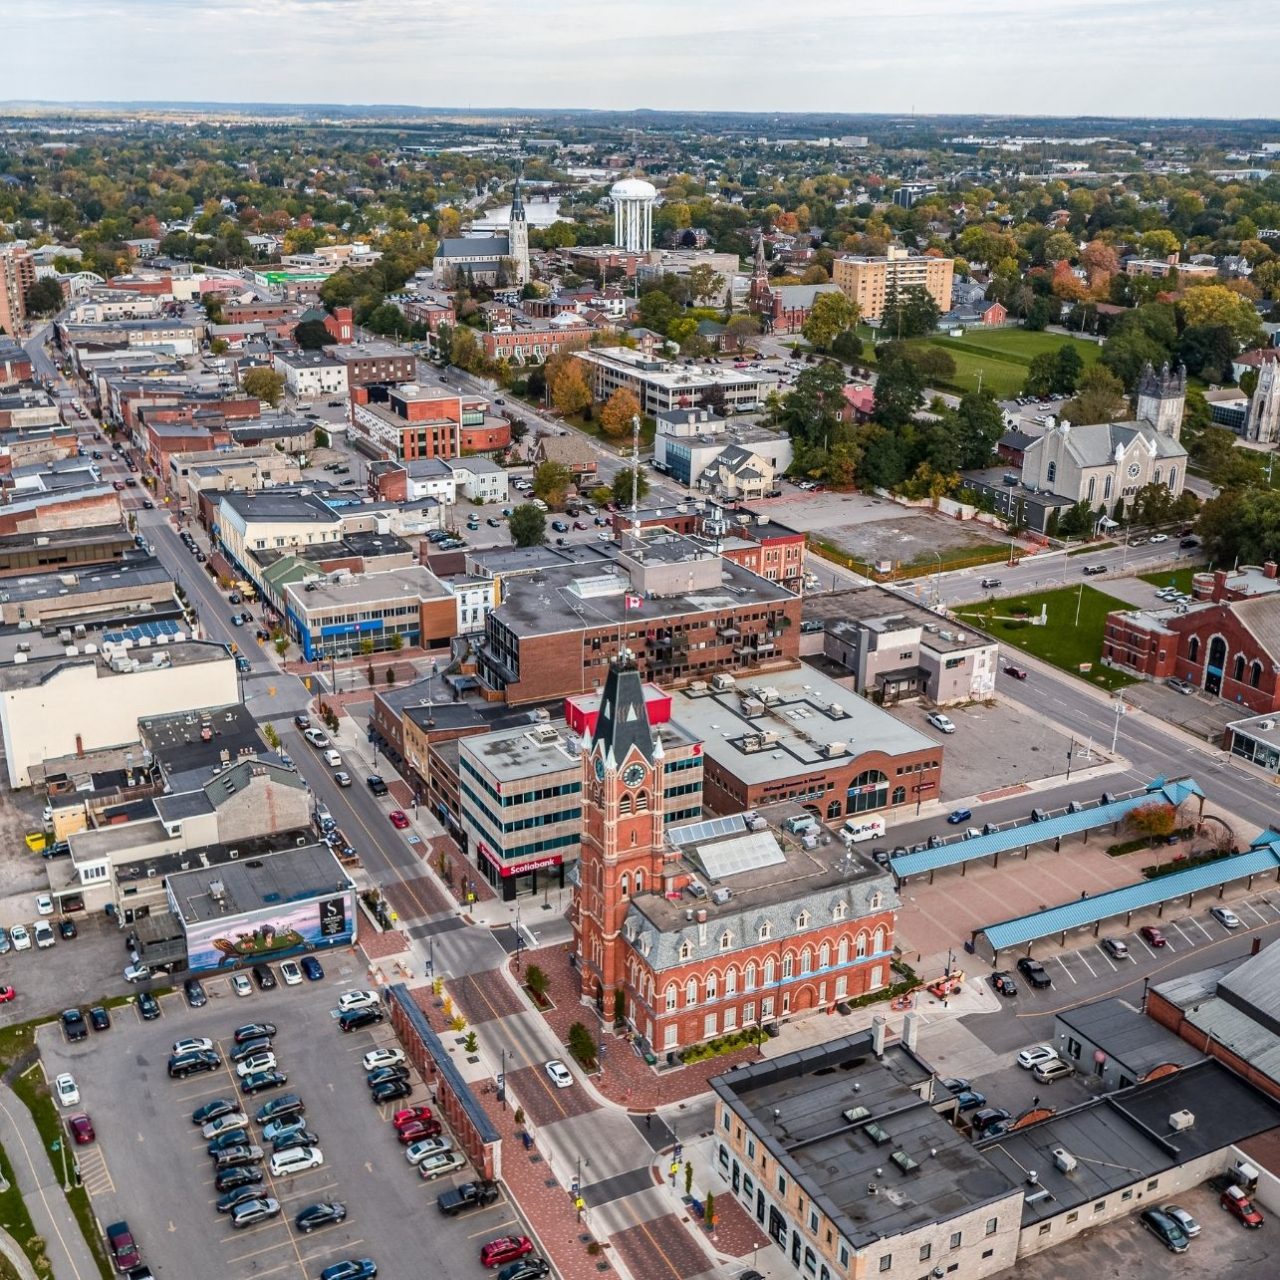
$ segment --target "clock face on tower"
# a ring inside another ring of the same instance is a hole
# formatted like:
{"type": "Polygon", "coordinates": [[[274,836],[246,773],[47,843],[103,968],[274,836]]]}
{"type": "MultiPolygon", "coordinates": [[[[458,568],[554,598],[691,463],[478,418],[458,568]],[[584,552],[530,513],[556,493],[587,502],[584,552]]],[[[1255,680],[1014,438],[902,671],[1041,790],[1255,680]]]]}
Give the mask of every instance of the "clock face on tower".
{"type": "Polygon", "coordinates": [[[596,777],[600,780],[604,780],[606,769],[604,761],[602,757],[597,757],[594,766],[596,777]]]}
{"type": "Polygon", "coordinates": [[[645,776],[645,769],[638,763],[633,763],[625,769],[622,775],[622,782],[628,787],[633,787],[642,782],[645,776]]]}

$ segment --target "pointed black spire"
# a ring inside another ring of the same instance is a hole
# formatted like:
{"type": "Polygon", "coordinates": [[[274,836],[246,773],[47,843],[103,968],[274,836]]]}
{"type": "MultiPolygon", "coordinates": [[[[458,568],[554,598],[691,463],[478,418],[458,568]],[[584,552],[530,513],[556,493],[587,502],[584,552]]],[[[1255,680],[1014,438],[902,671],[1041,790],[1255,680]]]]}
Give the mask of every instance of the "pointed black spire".
{"type": "Polygon", "coordinates": [[[618,658],[611,664],[602,695],[600,710],[591,747],[603,744],[605,762],[615,767],[625,759],[632,747],[636,747],[647,761],[653,763],[656,757],[654,740],[649,723],[642,682],[637,668],[632,658],[618,658]]]}
{"type": "Polygon", "coordinates": [[[511,220],[525,220],[526,216],[523,204],[521,188],[522,174],[522,166],[518,171],[513,192],[511,211],[511,220]]]}

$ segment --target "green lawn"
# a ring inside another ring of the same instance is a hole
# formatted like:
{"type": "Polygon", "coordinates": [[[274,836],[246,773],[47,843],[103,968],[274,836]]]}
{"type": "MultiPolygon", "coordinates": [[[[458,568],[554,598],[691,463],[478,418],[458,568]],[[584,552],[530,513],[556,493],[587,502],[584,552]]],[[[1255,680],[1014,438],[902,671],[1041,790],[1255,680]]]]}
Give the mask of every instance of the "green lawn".
{"type": "Polygon", "coordinates": [[[1045,352],[1056,352],[1061,345],[1068,343],[1074,344],[1086,366],[1096,361],[1101,349],[1098,343],[1068,337],[1061,334],[1033,331],[1015,327],[990,329],[967,329],[961,339],[949,339],[948,342],[957,342],[1028,366],[1032,358],[1045,352]]]}
{"type": "Polygon", "coordinates": [[[1149,583],[1156,587],[1161,588],[1172,586],[1185,593],[1190,593],[1193,576],[1197,573],[1205,571],[1206,565],[1196,565],[1154,573],[1138,575],[1141,580],[1149,583]]]}
{"type": "Polygon", "coordinates": [[[1023,596],[996,600],[987,605],[957,610],[957,616],[981,627],[1003,643],[1017,647],[1068,673],[1107,689],[1117,689],[1136,682],[1135,678],[1102,666],[1099,662],[1106,617],[1110,611],[1131,607],[1123,601],[1082,584],[1023,596]],[[1047,625],[1035,626],[1027,622],[1007,620],[1022,612],[1038,616],[1043,605],[1047,612],[1047,625]]]}

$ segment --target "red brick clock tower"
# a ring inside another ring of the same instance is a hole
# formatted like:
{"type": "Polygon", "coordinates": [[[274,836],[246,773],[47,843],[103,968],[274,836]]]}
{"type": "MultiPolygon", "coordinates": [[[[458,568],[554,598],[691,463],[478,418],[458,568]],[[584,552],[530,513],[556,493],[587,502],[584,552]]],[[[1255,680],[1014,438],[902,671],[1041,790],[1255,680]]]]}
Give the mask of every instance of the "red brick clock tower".
{"type": "Polygon", "coordinates": [[[663,764],[661,746],[651,732],[639,671],[626,653],[611,666],[603,692],[595,733],[583,756],[584,817],[574,916],[575,940],[581,991],[607,1019],[613,1016],[615,994],[625,984],[623,924],[632,894],[662,891],[663,837],[663,764]]]}

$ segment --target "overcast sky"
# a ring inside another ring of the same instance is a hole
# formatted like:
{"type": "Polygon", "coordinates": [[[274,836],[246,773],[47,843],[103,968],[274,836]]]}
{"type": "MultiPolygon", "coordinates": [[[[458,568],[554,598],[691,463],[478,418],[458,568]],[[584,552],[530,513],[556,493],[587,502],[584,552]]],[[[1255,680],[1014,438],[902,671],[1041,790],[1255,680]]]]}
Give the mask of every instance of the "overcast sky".
{"type": "Polygon", "coordinates": [[[394,103],[446,107],[545,107],[1054,114],[1262,116],[1278,114],[1274,69],[1280,38],[1280,2],[1243,6],[1236,0],[811,0],[795,5],[772,0],[400,0],[13,0],[5,6],[6,75],[0,95],[13,99],[394,103]]]}

